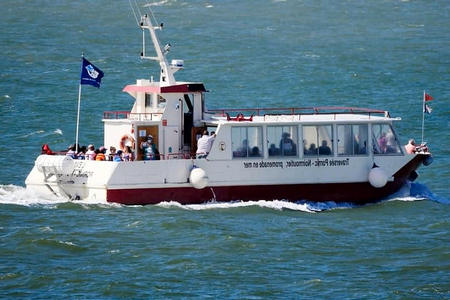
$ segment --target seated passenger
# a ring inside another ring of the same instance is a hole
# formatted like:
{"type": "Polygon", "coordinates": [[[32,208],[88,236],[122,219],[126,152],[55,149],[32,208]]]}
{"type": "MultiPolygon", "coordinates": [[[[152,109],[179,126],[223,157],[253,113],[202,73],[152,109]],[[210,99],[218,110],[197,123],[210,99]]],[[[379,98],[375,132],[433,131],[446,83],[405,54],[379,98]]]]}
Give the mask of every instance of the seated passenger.
{"type": "Polygon", "coordinates": [[[236,154],[235,152],[235,156],[240,157],[247,157],[251,152],[251,151],[248,145],[248,140],[246,139],[245,138],[242,142],[242,146],[238,148],[236,154]]]}
{"type": "Polygon", "coordinates": [[[405,149],[408,154],[414,154],[416,152],[416,148],[415,141],[414,139],[411,139],[409,140],[407,145],[405,145],[405,149]]]}
{"type": "Polygon", "coordinates": [[[311,155],[317,155],[317,149],[315,143],[311,143],[309,148],[306,153],[306,154],[311,155]]]}
{"type": "Polygon", "coordinates": [[[276,148],[275,144],[272,143],[270,146],[269,150],[268,148],[269,156],[274,156],[279,155],[279,149],[276,148]]]}
{"type": "Polygon", "coordinates": [[[106,154],[106,148],[102,146],[102,147],[99,148],[95,158],[96,161],[105,161],[106,159],[105,152],[106,154]]]}
{"type": "Polygon", "coordinates": [[[76,148],[74,144],[72,144],[68,147],[68,151],[66,152],[66,156],[69,156],[73,158],[74,159],[76,159],[76,151],[75,153],[76,148]]]}
{"type": "Polygon", "coordinates": [[[89,160],[95,160],[96,155],[95,150],[95,149],[94,145],[90,144],[88,147],[88,150],[86,152],[86,158],[84,159],[89,160]]]}
{"type": "Polygon", "coordinates": [[[132,151],[130,146],[126,146],[125,149],[125,151],[123,153],[123,160],[126,161],[133,161],[134,159],[134,155],[132,151]]]}
{"type": "Polygon", "coordinates": [[[123,161],[122,156],[122,152],[123,154],[122,150],[118,150],[116,154],[114,155],[113,160],[113,161],[118,162],[123,161]]]}
{"type": "Polygon", "coordinates": [[[367,143],[365,140],[364,143],[363,147],[360,148],[358,154],[367,154],[367,143]]]}
{"type": "Polygon", "coordinates": [[[389,132],[386,136],[386,142],[387,140],[386,149],[386,153],[398,153],[399,151],[398,145],[394,135],[392,132],[389,132]]]}
{"type": "Polygon", "coordinates": [[[288,132],[284,132],[282,135],[282,139],[280,141],[280,145],[279,145],[282,156],[283,155],[289,156],[290,155],[296,155],[296,145],[290,137],[290,135],[288,132]]]}
{"type": "Polygon", "coordinates": [[[109,149],[109,153],[107,153],[106,158],[106,160],[111,161],[113,161],[113,158],[116,153],[116,148],[113,146],[112,145],[109,149]]]}
{"type": "Polygon", "coordinates": [[[381,154],[383,154],[387,152],[387,143],[386,134],[383,132],[378,140],[378,144],[380,151],[381,154]]]}
{"type": "Polygon", "coordinates": [[[330,147],[327,146],[327,142],[326,140],[322,140],[322,143],[318,150],[319,150],[319,155],[331,155],[331,151],[330,147]]]}
{"type": "Polygon", "coordinates": [[[249,154],[250,157],[258,157],[262,156],[260,154],[259,148],[256,146],[252,148],[250,153],[249,154]]]}
{"type": "Polygon", "coordinates": [[[41,151],[42,149],[41,154],[51,155],[55,155],[55,154],[50,148],[48,144],[44,144],[41,149],[41,151]]]}
{"type": "Polygon", "coordinates": [[[80,160],[84,160],[85,158],[85,154],[87,150],[87,147],[84,145],[78,148],[79,149],[77,154],[77,158],[80,160]]]}

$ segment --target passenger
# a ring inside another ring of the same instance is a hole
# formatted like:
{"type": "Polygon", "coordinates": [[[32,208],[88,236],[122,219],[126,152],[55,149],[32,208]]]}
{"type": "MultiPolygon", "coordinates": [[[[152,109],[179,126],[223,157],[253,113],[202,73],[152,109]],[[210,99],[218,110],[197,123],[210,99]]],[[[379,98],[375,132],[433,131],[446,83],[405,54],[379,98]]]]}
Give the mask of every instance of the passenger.
{"type": "Polygon", "coordinates": [[[279,155],[279,151],[276,147],[274,143],[272,143],[269,148],[268,150],[269,154],[269,156],[274,156],[279,155]]]}
{"type": "Polygon", "coordinates": [[[78,148],[79,150],[77,154],[77,158],[80,160],[84,160],[85,158],[85,154],[87,150],[87,147],[85,146],[80,147],[78,148]]]}
{"type": "Polygon", "coordinates": [[[122,152],[123,154],[122,150],[118,150],[115,154],[113,158],[113,161],[118,162],[123,161],[122,156],[122,152]]]}
{"type": "Polygon", "coordinates": [[[68,147],[68,151],[66,152],[66,156],[69,156],[73,158],[74,159],[76,159],[77,156],[75,150],[76,148],[74,144],[72,144],[68,147]]]}
{"type": "Polygon", "coordinates": [[[95,160],[96,152],[95,154],[95,149],[94,145],[90,144],[88,147],[88,150],[86,152],[85,159],[88,160],[95,160]]]}
{"type": "Polygon", "coordinates": [[[322,144],[321,145],[318,149],[319,153],[319,155],[331,155],[331,150],[329,146],[328,148],[327,142],[326,140],[322,140],[322,144]]]}
{"type": "Polygon", "coordinates": [[[55,155],[55,154],[50,148],[48,144],[44,144],[41,149],[41,151],[42,149],[41,154],[51,155],[55,155]]]}
{"type": "Polygon", "coordinates": [[[197,146],[196,157],[199,158],[205,158],[209,153],[213,143],[216,136],[213,132],[211,136],[208,136],[208,131],[204,129],[202,137],[197,141],[197,146]]]}
{"type": "Polygon", "coordinates": [[[251,150],[248,145],[248,141],[249,140],[245,139],[242,142],[242,146],[240,148],[239,147],[235,156],[240,157],[247,157],[251,152],[251,150]]]}
{"type": "Polygon", "coordinates": [[[140,147],[141,150],[144,155],[144,160],[159,160],[159,153],[157,149],[155,144],[153,142],[153,136],[149,134],[146,141],[141,142],[140,147]]]}
{"type": "Polygon", "coordinates": [[[126,146],[123,153],[123,160],[126,161],[133,161],[134,159],[134,155],[130,146],[126,146]]]}
{"type": "Polygon", "coordinates": [[[96,161],[105,161],[106,159],[105,152],[106,154],[106,148],[103,146],[101,146],[98,150],[98,152],[95,158],[96,161]]]}
{"type": "Polygon", "coordinates": [[[113,161],[114,156],[116,153],[116,148],[114,146],[110,146],[109,151],[109,153],[107,153],[106,158],[109,161],[113,161]]]}
{"type": "Polygon", "coordinates": [[[358,153],[359,154],[367,154],[367,143],[368,142],[364,141],[363,147],[361,147],[358,153]]]}
{"type": "Polygon", "coordinates": [[[395,137],[393,133],[392,132],[388,132],[388,133],[386,136],[386,142],[387,140],[386,149],[386,153],[396,153],[399,151],[395,137]]]}
{"type": "Polygon", "coordinates": [[[260,154],[259,148],[256,146],[252,148],[250,153],[249,154],[250,157],[258,157],[262,156],[260,154]]]}
{"type": "Polygon", "coordinates": [[[407,145],[405,145],[406,152],[409,154],[414,154],[416,151],[416,147],[415,140],[413,139],[411,139],[409,140],[407,145]]]}
{"type": "Polygon", "coordinates": [[[317,151],[318,149],[316,147],[315,143],[311,143],[309,148],[307,152],[307,154],[312,155],[317,155],[317,151]]]}
{"type": "Polygon", "coordinates": [[[290,135],[288,132],[284,132],[282,135],[282,139],[280,141],[279,147],[282,155],[286,155],[287,156],[292,155],[296,155],[296,145],[290,137],[290,135]]]}
{"type": "Polygon", "coordinates": [[[386,153],[387,149],[387,144],[386,133],[383,132],[378,140],[378,144],[380,151],[381,155],[382,154],[386,153]]]}

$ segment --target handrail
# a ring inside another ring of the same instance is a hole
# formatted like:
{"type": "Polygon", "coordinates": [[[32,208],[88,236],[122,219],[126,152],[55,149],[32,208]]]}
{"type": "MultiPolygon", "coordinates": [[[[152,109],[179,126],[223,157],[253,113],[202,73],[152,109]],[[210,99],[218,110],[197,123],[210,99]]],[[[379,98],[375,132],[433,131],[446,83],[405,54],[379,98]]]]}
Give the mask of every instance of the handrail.
{"type": "Polygon", "coordinates": [[[132,113],[128,111],[104,111],[103,114],[103,119],[122,119],[143,120],[158,120],[162,117],[163,113],[132,113]]]}
{"type": "Polygon", "coordinates": [[[225,118],[227,113],[233,112],[237,113],[248,112],[252,112],[253,114],[258,116],[263,115],[278,115],[282,114],[295,115],[326,114],[342,114],[349,113],[356,114],[354,113],[377,114],[384,114],[385,116],[389,116],[388,111],[374,109],[353,107],[326,106],[321,107],[303,107],[281,108],[254,108],[232,109],[211,109],[207,111],[222,115],[225,118]],[[271,113],[263,113],[265,112],[273,112],[271,113]],[[277,112],[279,113],[272,113],[277,112]]]}

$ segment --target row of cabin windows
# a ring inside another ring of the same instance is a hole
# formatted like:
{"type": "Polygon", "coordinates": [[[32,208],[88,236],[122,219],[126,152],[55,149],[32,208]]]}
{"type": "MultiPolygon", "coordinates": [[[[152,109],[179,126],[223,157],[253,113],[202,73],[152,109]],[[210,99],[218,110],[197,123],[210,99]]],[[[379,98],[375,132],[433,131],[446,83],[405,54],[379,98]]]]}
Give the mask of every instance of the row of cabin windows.
{"type": "MultiPolygon", "coordinates": [[[[269,157],[294,157],[299,155],[299,151],[303,151],[303,156],[333,156],[336,151],[338,156],[367,156],[369,153],[368,145],[369,135],[368,124],[360,124],[352,125],[337,125],[337,149],[334,149],[333,138],[333,129],[332,125],[322,125],[316,126],[304,125],[302,128],[303,146],[299,147],[298,126],[267,126],[267,131],[266,133],[269,157]]],[[[232,128],[232,149],[233,157],[263,157],[263,136],[262,127],[258,126],[237,126],[232,128]]],[[[372,145],[374,154],[402,154],[401,150],[392,128],[389,124],[374,124],[372,127],[372,145]]]]}

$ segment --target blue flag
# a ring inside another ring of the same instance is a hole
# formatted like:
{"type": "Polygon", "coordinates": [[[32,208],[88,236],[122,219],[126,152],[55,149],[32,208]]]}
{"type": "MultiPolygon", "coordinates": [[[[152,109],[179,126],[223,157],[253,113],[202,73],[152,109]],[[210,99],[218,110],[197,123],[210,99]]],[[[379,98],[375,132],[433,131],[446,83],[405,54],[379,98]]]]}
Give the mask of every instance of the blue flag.
{"type": "Polygon", "coordinates": [[[81,79],[80,84],[86,84],[94,86],[98,88],[100,87],[101,79],[103,78],[104,74],[101,70],[92,64],[87,60],[83,57],[82,60],[81,79]]]}

